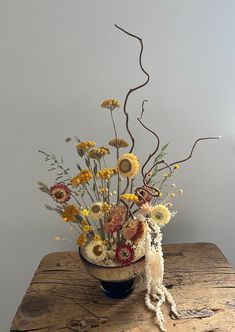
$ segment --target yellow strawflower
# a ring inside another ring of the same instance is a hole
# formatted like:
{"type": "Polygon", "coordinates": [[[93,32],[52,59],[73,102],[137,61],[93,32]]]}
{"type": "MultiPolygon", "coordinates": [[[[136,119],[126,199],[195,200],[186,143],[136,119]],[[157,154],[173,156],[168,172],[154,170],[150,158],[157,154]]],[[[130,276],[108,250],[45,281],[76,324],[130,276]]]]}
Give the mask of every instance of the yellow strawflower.
{"type": "Polygon", "coordinates": [[[171,218],[171,214],[168,208],[165,206],[161,204],[159,204],[154,206],[151,212],[151,219],[157,223],[158,224],[163,225],[167,224],[170,220],[171,218]]]}
{"type": "Polygon", "coordinates": [[[120,174],[125,177],[132,178],[136,177],[137,174],[139,169],[139,162],[137,158],[134,154],[130,153],[128,153],[123,155],[118,159],[117,163],[117,167],[120,174]]]}

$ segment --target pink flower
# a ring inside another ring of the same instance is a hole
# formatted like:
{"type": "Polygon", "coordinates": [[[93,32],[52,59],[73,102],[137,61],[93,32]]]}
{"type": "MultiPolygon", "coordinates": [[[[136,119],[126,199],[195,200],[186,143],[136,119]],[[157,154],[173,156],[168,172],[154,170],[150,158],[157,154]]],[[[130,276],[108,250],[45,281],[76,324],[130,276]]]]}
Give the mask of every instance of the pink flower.
{"type": "Polygon", "coordinates": [[[121,229],[123,223],[125,219],[126,212],[126,208],[123,206],[113,206],[106,216],[104,220],[104,228],[107,233],[113,233],[121,229]]]}
{"type": "Polygon", "coordinates": [[[136,244],[141,240],[142,240],[145,234],[145,225],[143,221],[139,220],[132,220],[134,219],[130,220],[126,226],[123,230],[123,235],[126,240],[129,240],[136,244]]]}

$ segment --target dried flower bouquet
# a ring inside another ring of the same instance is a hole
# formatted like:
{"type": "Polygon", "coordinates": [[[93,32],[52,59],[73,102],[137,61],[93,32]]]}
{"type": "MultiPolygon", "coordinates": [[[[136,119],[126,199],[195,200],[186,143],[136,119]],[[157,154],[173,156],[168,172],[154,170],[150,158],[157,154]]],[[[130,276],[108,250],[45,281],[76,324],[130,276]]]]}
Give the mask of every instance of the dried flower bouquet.
{"type": "MultiPolygon", "coordinates": [[[[176,195],[180,195],[184,192],[173,184],[168,185],[168,181],[183,163],[191,158],[195,147],[199,141],[220,138],[218,137],[204,137],[196,140],[188,156],[180,160],[168,163],[165,159],[168,144],[161,146],[159,136],[142,121],[146,99],[142,102],[141,111],[141,116],[137,118],[141,126],[153,135],[156,142],[156,146],[141,167],[138,158],[134,153],[135,139],[129,127],[129,115],[127,111],[128,98],[132,93],[146,85],[149,80],[149,75],[142,66],[143,41],[138,36],[131,34],[118,26],[115,26],[121,31],[138,40],[140,44],[139,64],[141,69],[146,76],[145,82],[129,90],[125,98],[123,109],[126,122],[126,129],[129,136],[130,143],[119,137],[114,118],[115,111],[122,106],[118,99],[109,99],[102,102],[101,107],[108,110],[114,132],[114,138],[108,142],[109,147],[105,146],[97,146],[96,141],[81,141],[77,139],[76,148],[78,155],[77,164],[78,174],[70,174],[70,170],[64,167],[63,160],[59,160],[53,155],[40,151],[50,165],[50,171],[56,171],[56,182],[50,187],[39,181],[40,190],[48,194],[56,203],[55,207],[45,205],[48,209],[56,211],[62,219],[78,232],[77,244],[81,247],[86,258],[93,263],[106,266],[127,266],[145,255],[146,269],[146,286],[147,290],[145,300],[147,307],[155,312],[160,329],[164,331],[164,321],[161,306],[166,299],[170,304],[172,316],[178,317],[176,306],[172,296],[163,284],[164,265],[161,242],[162,238],[161,228],[169,222],[176,212],[172,210],[172,200],[176,195]],[[115,154],[115,160],[112,165],[107,165],[106,156],[111,153],[111,148],[115,154]],[[142,176],[142,184],[137,186],[135,182],[139,171],[142,176]]],[[[72,138],[66,138],[67,143],[72,138]]]]}

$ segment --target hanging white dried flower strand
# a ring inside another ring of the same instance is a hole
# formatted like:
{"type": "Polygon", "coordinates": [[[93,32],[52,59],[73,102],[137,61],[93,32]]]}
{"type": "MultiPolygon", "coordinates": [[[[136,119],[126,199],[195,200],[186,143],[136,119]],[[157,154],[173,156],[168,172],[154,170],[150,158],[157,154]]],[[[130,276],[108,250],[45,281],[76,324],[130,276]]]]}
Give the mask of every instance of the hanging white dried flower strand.
{"type": "Polygon", "coordinates": [[[175,301],[170,293],[163,284],[164,266],[164,262],[162,250],[162,235],[160,227],[150,219],[148,219],[145,246],[146,273],[146,284],[147,292],[145,297],[145,301],[146,305],[150,310],[154,311],[156,315],[156,319],[161,331],[167,331],[164,327],[164,319],[161,308],[162,305],[165,301],[166,298],[171,307],[171,314],[177,318],[179,317],[176,307],[175,301]],[[153,232],[158,235],[152,240],[151,235],[151,231],[150,227],[155,231],[153,232]],[[155,303],[152,301],[158,301],[155,303]]]}

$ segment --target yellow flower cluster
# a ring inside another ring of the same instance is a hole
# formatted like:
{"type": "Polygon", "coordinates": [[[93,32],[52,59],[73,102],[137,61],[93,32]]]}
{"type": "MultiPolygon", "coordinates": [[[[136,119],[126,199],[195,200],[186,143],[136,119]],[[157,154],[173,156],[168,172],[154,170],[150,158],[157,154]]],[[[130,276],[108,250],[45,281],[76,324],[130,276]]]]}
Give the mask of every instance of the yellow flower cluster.
{"type": "Polygon", "coordinates": [[[122,194],[121,197],[122,198],[127,201],[138,202],[138,196],[134,194],[128,193],[124,194],[122,194]]]}
{"type": "Polygon", "coordinates": [[[73,187],[77,187],[80,183],[80,180],[79,175],[76,175],[76,176],[70,179],[70,183],[73,187]]]}
{"type": "Polygon", "coordinates": [[[88,225],[88,224],[87,220],[83,220],[82,219],[81,224],[83,227],[87,225],[88,225]]]}
{"type": "Polygon", "coordinates": [[[109,180],[113,175],[117,174],[117,169],[115,168],[105,168],[97,172],[97,177],[103,180],[109,180]]]}
{"type": "Polygon", "coordinates": [[[86,244],[87,240],[87,237],[85,233],[84,233],[80,234],[80,235],[77,240],[77,244],[81,247],[82,247],[86,244]]]}
{"type": "Polygon", "coordinates": [[[92,148],[95,147],[96,143],[95,141],[83,141],[78,144],[76,146],[77,149],[82,149],[83,151],[87,151],[92,148]]]}
{"type": "Polygon", "coordinates": [[[111,140],[107,143],[111,146],[118,148],[124,148],[128,146],[129,145],[125,140],[121,139],[116,139],[116,138],[111,140]]]}
{"type": "Polygon", "coordinates": [[[102,204],[102,210],[105,214],[106,213],[111,209],[111,205],[105,202],[105,203],[102,204]]]}
{"type": "Polygon", "coordinates": [[[86,169],[84,170],[83,170],[77,175],[71,179],[70,180],[71,185],[75,187],[76,187],[80,184],[85,184],[92,178],[92,174],[90,170],[86,169]]]}
{"type": "Polygon", "coordinates": [[[85,233],[89,233],[92,229],[90,225],[86,224],[88,225],[84,225],[83,228],[82,228],[85,233]]]}
{"type": "Polygon", "coordinates": [[[101,107],[104,108],[112,109],[116,108],[120,108],[121,106],[120,101],[117,99],[106,99],[108,100],[104,100],[101,104],[101,107]]]}
{"type": "Polygon", "coordinates": [[[89,215],[90,211],[87,209],[83,209],[81,213],[82,213],[83,216],[87,217],[89,215]]]}
{"type": "Polygon", "coordinates": [[[90,158],[99,160],[106,155],[110,153],[109,149],[105,147],[101,147],[99,148],[95,148],[90,150],[88,154],[90,158]]]}
{"type": "Polygon", "coordinates": [[[99,234],[95,233],[93,237],[93,241],[101,241],[101,238],[99,234]]]}
{"type": "Polygon", "coordinates": [[[65,208],[61,215],[64,221],[69,222],[71,221],[72,222],[76,221],[76,217],[80,212],[78,208],[75,205],[71,204],[73,205],[69,205],[66,207],[65,208]]]}

